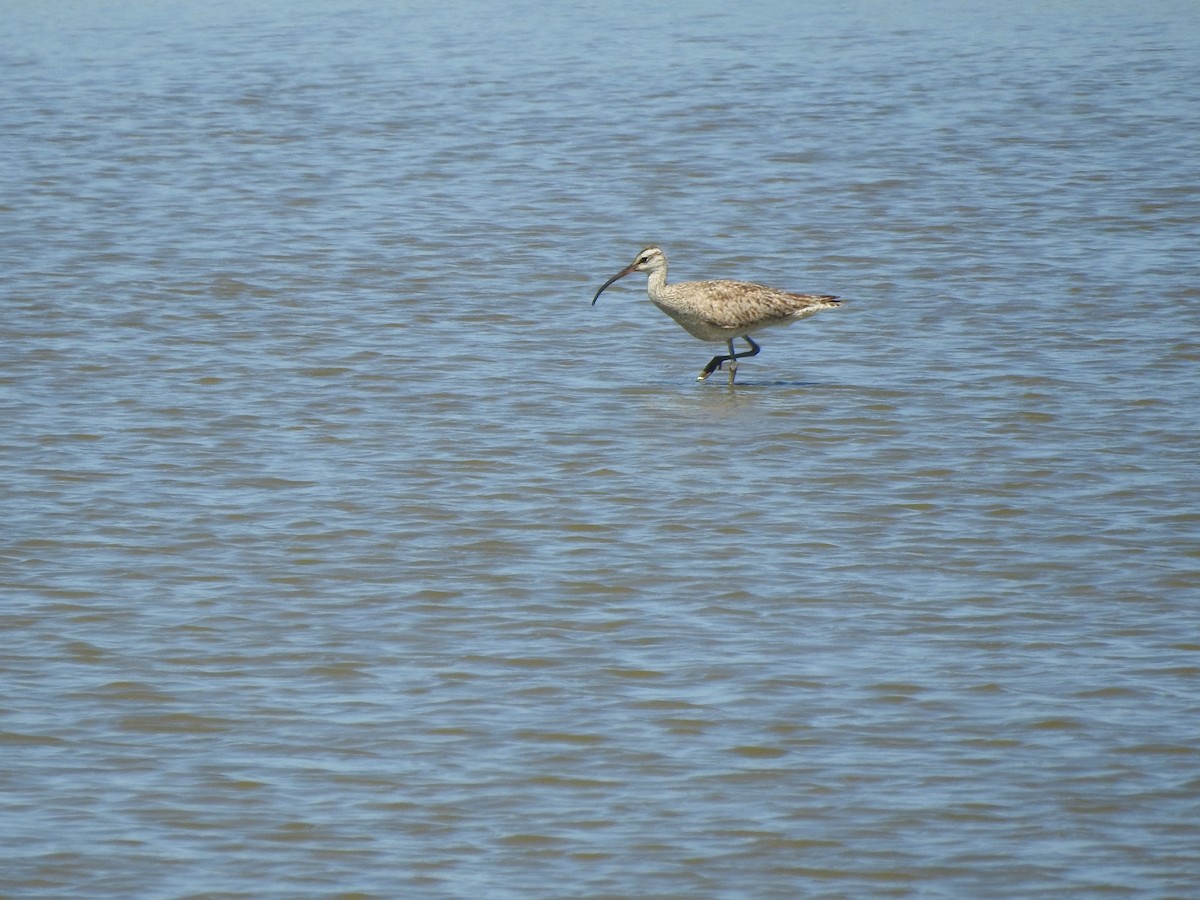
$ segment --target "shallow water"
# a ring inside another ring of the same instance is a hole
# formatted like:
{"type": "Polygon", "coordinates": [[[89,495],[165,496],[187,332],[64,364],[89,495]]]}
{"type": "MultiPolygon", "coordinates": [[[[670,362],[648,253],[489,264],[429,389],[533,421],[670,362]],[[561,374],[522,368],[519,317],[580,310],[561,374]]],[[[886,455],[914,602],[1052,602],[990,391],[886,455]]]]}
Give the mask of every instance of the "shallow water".
{"type": "Polygon", "coordinates": [[[0,883],[11,896],[355,893],[370,896],[1188,896],[1200,892],[1200,516],[1196,411],[1200,406],[1200,19],[1187,3],[976,8],[694,4],[657,12],[635,4],[492,7],[485,4],[102,4],[81,0],[60,13],[8,3],[0,100],[0,296],[0,488],[4,499],[0,679],[0,883]],[[737,385],[693,379],[717,348],[694,341],[647,302],[640,278],[626,278],[589,307],[593,291],[651,241],[667,250],[674,279],[737,277],[850,298],[843,307],[760,337],[764,352],[740,366],[737,385]]]}

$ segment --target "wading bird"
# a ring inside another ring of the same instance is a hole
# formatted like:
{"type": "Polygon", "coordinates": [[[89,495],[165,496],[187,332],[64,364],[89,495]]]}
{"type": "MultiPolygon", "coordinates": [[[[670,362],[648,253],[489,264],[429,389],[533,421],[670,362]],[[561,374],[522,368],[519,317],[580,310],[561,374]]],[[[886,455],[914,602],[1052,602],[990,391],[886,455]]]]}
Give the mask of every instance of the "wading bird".
{"type": "Polygon", "coordinates": [[[725,343],[729,351],[728,355],[714,357],[700,373],[697,380],[702,381],[728,361],[729,385],[734,383],[738,359],[757,355],[761,347],[748,335],[767,328],[791,324],[823,310],[840,306],[840,301],[834,296],[789,293],[754,283],[723,280],[667,284],[667,260],[663,251],[656,247],[647,247],[639,253],[631,264],[608,280],[596,293],[592,301],[594,306],[602,292],[619,279],[635,272],[648,273],[648,293],[650,300],[694,337],[703,341],[725,343]],[[737,353],[732,341],[741,337],[751,349],[737,353]]]}

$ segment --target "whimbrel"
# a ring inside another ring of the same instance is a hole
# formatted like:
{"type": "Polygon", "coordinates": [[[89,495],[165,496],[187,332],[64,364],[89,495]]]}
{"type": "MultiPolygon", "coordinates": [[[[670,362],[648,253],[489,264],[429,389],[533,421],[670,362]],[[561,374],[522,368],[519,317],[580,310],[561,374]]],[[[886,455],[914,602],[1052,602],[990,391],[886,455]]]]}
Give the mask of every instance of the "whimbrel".
{"type": "Polygon", "coordinates": [[[738,359],[758,355],[761,347],[748,335],[767,328],[791,324],[822,310],[837,307],[841,303],[835,296],[788,293],[754,283],[723,280],[667,284],[667,260],[663,251],[656,247],[647,247],[639,253],[631,264],[608,280],[596,293],[592,302],[594,306],[602,292],[619,279],[634,272],[648,273],[648,293],[650,300],[694,337],[703,341],[725,342],[730,354],[715,356],[701,371],[697,380],[702,381],[728,361],[729,385],[734,383],[738,359]],[[738,354],[735,350],[733,339],[741,337],[751,348],[738,354]]]}

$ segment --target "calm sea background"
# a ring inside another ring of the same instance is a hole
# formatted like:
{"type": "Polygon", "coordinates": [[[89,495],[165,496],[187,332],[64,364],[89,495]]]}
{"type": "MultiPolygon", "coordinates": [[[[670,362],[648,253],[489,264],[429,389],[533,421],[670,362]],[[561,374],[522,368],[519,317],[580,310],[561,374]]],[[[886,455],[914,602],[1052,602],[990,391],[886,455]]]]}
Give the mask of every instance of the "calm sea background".
{"type": "Polygon", "coordinates": [[[1189,1],[581,3],[0,0],[0,893],[4,896],[1198,897],[1200,885],[1200,7],[1189,1]],[[667,250],[673,279],[742,278],[851,300],[790,329],[767,332],[736,383],[693,380],[717,347],[696,342],[647,302],[642,277],[626,278],[590,307],[592,292],[650,242],[667,250]]]}

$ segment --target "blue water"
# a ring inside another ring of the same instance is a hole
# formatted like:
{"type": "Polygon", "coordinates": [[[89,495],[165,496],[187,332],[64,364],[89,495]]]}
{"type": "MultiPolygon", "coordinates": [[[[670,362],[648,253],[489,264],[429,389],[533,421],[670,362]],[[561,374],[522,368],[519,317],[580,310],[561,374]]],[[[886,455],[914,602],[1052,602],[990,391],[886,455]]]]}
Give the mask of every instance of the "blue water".
{"type": "Polygon", "coordinates": [[[1200,489],[1200,387],[1200,17],[1188,3],[727,5],[245,4],[107,4],[81,0],[66,6],[1,5],[0,178],[0,509],[0,892],[14,896],[358,895],[363,896],[1189,896],[1200,893],[1200,489]],[[734,385],[694,375],[720,347],[696,342],[648,303],[639,277],[622,280],[590,307],[593,292],[651,242],[669,254],[672,279],[739,278],[848,298],[843,307],[766,334],[734,385]]]}

